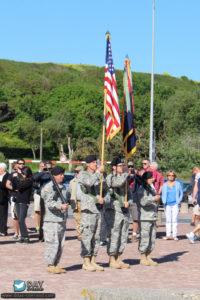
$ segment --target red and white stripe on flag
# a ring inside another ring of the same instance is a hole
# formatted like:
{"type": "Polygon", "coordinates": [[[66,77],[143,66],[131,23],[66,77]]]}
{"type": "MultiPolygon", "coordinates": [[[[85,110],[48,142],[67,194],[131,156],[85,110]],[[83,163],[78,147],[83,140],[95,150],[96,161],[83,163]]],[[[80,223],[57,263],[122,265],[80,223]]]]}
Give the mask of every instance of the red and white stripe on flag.
{"type": "Polygon", "coordinates": [[[113,63],[111,47],[110,39],[110,35],[108,33],[106,37],[107,41],[106,57],[105,74],[105,79],[104,88],[106,92],[106,110],[107,108],[106,117],[106,131],[107,141],[109,141],[118,133],[121,128],[120,118],[119,105],[117,90],[115,73],[113,63]]]}

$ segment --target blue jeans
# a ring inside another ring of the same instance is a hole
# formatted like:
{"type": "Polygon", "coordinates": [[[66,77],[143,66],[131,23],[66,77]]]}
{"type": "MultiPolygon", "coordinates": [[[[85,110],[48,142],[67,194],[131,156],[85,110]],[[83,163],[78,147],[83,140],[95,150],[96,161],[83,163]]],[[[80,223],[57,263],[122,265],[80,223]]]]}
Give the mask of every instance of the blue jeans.
{"type": "Polygon", "coordinates": [[[28,234],[27,229],[25,222],[25,221],[27,214],[28,209],[28,205],[23,203],[17,203],[16,205],[17,215],[19,222],[20,231],[22,239],[23,238],[28,238],[28,234]]]}

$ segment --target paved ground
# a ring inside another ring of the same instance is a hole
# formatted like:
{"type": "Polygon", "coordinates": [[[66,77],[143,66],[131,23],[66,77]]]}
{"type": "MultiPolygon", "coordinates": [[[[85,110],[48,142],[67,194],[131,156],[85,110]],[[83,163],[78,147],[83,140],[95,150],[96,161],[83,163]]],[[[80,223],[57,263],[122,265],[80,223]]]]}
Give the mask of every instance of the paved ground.
{"type": "MultiPolygon", "coordinates": [[[[37,242],[37,236],[34,232],[30,234],[31,239],[31,243],[27,245],[23,244],[15,243],[12,238],[13,230],[11,219],[9,217],[9,235],[6,237],[0,237],[0,293],[13,292],[13,280],[36,281],[43,281],[44,292],[49,292],[56,293],[56,299],[60,300],[71,299],[80,299],[81,291],[85,289],[82,294],[82,299],[109,299],[103,297],[96,298],[94,293],[88,296],[88,290],[103,290],[110,291],[110,295],[116,292],[116,298],[109,296],[110,299],[121,299],[118,292],[125,288],[124,294],[128,293],[126,299],[134,299],[129,297],[131,295],[137,295],[135,299],[163,299],[159,296],[157,297],[153,296],[156,291],[161,295],[166,293],[166,291],[171,291],[171,296],[167,299],[177,299],[173,296],[179,292],[180,299],[200,299],[200,289],[199,285],[200,271],[200,242],[191,245],[186,238],[184,234],[192,229],[189,223],[179,223],[179,241],[165,241],[161,239],[165,232],[165,228],[164,224],[159,226],[157,235],[156,246],[152,256],[160,264],[156,267],[145,267],[139,265],[140,256],[137,249],[137,243],[129,243],[126,248],[123,257],[125,261],[131,264],[131,269],[125,270],[114,270],[108,268],[108,258],[105,247],[100,247],[98,260],[105,268],[105,272],[86,272],[81,269],[82,261],[80,255],[80,243],[76,238],[75,223],[73,219],[69,219],[67,223],[66,240],[63,254],[60,265],[68,270],[66,274],[56,275],[47,273],[44,263],[44,254],[45,244],[37,242]],[[188,291],[188,296],[186,297],[186,291],[188,291]]],[[[187,222],[190,218],[190,214],[180,214],[180,220],[187,222]]],[[[26,219],[28,227],[34,228],[34,220],[30,217],[26,219]]],[[[131,223],[130,225],[130,234],[131,232],[131,223]]]]}

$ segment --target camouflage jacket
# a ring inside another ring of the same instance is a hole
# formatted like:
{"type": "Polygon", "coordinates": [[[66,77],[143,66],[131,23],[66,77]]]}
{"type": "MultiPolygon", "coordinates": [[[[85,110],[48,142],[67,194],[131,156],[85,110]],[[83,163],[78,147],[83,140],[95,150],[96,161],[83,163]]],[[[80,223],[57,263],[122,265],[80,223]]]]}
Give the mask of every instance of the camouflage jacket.
{"type": "MultiPolygon", "coordinates": [[[[62,203],[61,198],[57,195],[56,191],[54,191],[53,187],[53,183],[51,180],[49,183],[45,185],[41,192],[41,196],[44,200],[45,210],[44,221],[47,222],[61,222],[66,221],[67,215],[68,215],[67,211],[65,211],[61,210],[62,203]]],[[[65,199],[66,199],[66,190],[64,186],[63,185],[59,185],[59,187],[65,199]]]]}
{"type": "MultiPolygon", "coordinates": [[[[101,175],[98,171],[94,173],[93,174],[87,171],[81,171],[79,174],[78,178],[78,182],[80,186],[81,190],[81,211],[89,211],[92,213],[99,213],[99,211],[96,205],[97,203],[98,205],[98,198],[100,195],[100,187],[101,175]]],[[[110,199],[105,179],[104,178],[103,185],[103,191],[102,198],[103,196],[105,202],[108,202],[110,199]]]]}
{"type": "Polygon", "coordinates": [[[148,192],[141,186],[140,186],[137,192],[137,196],[136,201],[138,208],[139,216],[139,220],[144,221],[156,221],[157,219],[157,203],[155,200],[155,196],[154,196],[148,192]]]}
{"type": "Polygon", "coordinates": [[[132,200],[131,193],[128,182],[127,181],[128,174],[127,173],[123,173],[123,174],[119,176],[111,174],[108,175],[106,179],[106,180],[109,190],[111,198],[110,202],[111,203],[106,205],[106,208],[109,208],[117,211],[121,213],[122,212],[121,208],[124,207],[125,194],[126,186],[126,181],[127,183],[127,200],[130,204],[132,200]]]}
{"type": "Polygon", "coordinates": [[[74,210],[77,209],[77,201],[80,201],[81,199],[81,193],[80,186],[78,182],[78,180],[79,179],[75,178],[70,181],[68,194],[67,196],[70,201],[71,208],[74,210]]]}

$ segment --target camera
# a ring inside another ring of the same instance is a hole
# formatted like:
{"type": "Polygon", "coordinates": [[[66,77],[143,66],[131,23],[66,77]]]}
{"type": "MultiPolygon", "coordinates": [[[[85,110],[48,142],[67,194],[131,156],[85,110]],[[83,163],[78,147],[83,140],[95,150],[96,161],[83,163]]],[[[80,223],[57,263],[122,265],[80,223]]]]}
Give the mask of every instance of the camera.
{"type": "Polygon", "coordinates": [[[44,167],[43,172],[47,172],[52,170],[52,168],[45,168],[44,167]]]}
{"type": "Polygon", "coordinates": [[[131,174],[135,174],[134,168],[131,168],[130,172],[131,174]]]}

